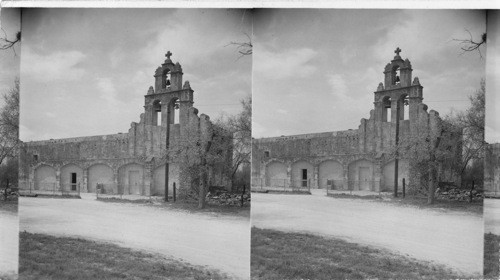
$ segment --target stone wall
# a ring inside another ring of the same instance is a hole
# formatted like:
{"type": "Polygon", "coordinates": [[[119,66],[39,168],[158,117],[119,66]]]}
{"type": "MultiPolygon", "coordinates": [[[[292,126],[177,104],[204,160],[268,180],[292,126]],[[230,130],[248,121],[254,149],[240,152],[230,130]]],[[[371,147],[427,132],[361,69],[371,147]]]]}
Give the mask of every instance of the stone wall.
{"type": "MultiPolygon", "coordinates": [[[[362,119],[357,129],[329,132],[254,139],[252,145],[252,187],[301,187],[322,188],[376,191],[391,191],[394,187],[396,133],[398,133],[400,143],[417,135],[427,135],[429,139],[442,138],[440,146],[451,148],[457,162],[461,160],[460,140],[462,136],[460,131],[450,126],[445,126],[438,113],[434,111],[427,112],[427,107],[423,102],[423,89],[418,78],[411,80],[411,63],[397,55],[385,68],[385,84],[380,83],[374,94],[374,107],[368,119],[362,119]],[[386,84],[394,79],[394,69],[401,69],[400,83],[386,84]],[[406,119],[404,110],[409,110],[406,119]]],[[[402,185],[403,177],[407,184],[420,184],[420,177],[415,174],[405,154],[399,153],[398,185],[402,185]]],[[[439,180],[452,181],[459,184],[460,178],[452,166],[440,166],[439,180]]]]}
{"type": "MultiPolygon", "coordinates": [[[[169,147],[174,150],[189,137],[200,139],[202,144],[212,139],[213,125],[208,116],[202,114],[198,117],[198,110],[193,107],[193,91],[187,81],[182,86],[182,69],[179,63],[175,64],[168,58],[155,72],[155,91],[151,86],[145,96],[145,111],[140,116],[140,122],[132,122],[128,133],[119,134],[38,141],[23,143],[20,150],[20,165],[19,184],[22,189],[50,191],[74,191],[78,189],[82,192],[95,192],[98,186],[102,192],[114,194],[156,195],[165,195],[165,176],[167,127],[169,127],[169,147]],[[176,110],[178,110],[178,119],[174,119],[176,110]],[[188,135],[188,132],[196,135],[188,135]]],[[[174,185],[179,189],[189,189],[194,183],[185,176],[181,176],[184,162],[169,156],[169,190],[171,194],[174,185]]],[[[230,188],[230,181],[223,169],[227,166],[212,166],[213,174],[209,183],[230,188]]],[[[232,155],[230,149],[227,154],[232,155]]],[[[232,161],[231,156],[226,159],[232,161]]]]}

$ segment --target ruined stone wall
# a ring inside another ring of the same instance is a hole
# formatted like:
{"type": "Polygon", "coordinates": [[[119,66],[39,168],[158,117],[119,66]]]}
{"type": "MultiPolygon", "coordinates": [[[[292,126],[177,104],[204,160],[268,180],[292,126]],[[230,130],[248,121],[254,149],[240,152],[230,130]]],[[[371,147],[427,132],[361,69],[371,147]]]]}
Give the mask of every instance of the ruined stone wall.
{"type": "MultiPolygon", "coordinates": [[[[398,127],[399,144],[417,137],[430,143],[441,136],[441,143],[438,149],[448,149],[448,154],[452,154],[450,164],[444,163],[439,166],[438,180],[460,184],[460,176],[455,167],[461,160],[461,131],[444,124],[438,113],[434,111],[427,112],[427,107],[423,102],[423,89],[418,78],[412,79],[411,75],[412,71],[411,64],[408,59],[403,60],[397,51],[396,57],[384,67],[385,83],[380,83],[374,94],[374,107],[368,119],[361,119],[358,129],[353,130],[253,139],[252,148],[252,184],[254,188],[274,186],[279,187],[301,187],[322,188],[379,191],[387,191],[394,188],[396,144],[396,132],[398,127]],[[401,69],[401,79],[396,75],[401,69]]],[[[422,175],[412,164],[411,156],[401,151],[398,156],[398,185],[401,185],[403,177],[406,184],[422,185],[422,175]]],[[[426,153],[429,149],[423,149],[421,153],[426,153]]]]}
{"type": "MultiPolygon", "coordinates": [[[[101,192],[114,194],[165,195],[165,170],[167,157],[167,126],[170,127],[168,139],[170,148],[178,147],[188,139],[199,139],[201,145],[212,139],[212,123],[207,115],[198,116],[198,110],[193,107],[193,92],[188,81],[182,84],[182,69],[179,63],[174,64],[170,59],[171,53],[168,53],[166,61],[155,72],[155,89],[151,86],[145,95],[144,112],[140,116],[139,122],[132,122],[128,133],[108,135],[28,142],[21,145],[20,154],[20,187],[24,189],[59,192],[70,191],[95,192],[99,186],[101,192]],[[179,114],[176,119],[176,109],[179,114]]],[[[171,194],[174,186],[178,189],[189,188],[193,182],[182,174],[184,161],[169,156],[169,190],[171,194]]],[[[210,184],[222,185],[230,188],[225,165],[213,166],[210,184]]],[[[231,155],[232,150],[224,152],[231,155]]],[[[229,162],[233,158],[228,157],[229,162]]]]}

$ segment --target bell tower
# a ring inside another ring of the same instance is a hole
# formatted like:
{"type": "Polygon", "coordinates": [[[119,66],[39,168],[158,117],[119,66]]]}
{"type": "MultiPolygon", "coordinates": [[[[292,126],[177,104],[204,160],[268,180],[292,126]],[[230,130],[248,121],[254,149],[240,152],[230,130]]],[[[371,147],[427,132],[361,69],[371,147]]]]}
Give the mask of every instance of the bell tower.
{"type": "Polygon", "coordinates": [[[173,63],[171,59],[172,52],[168,51],[165,55],[166,59],[163,64],[156,69],[154,76],[155,80],[154,90],[152,85],[145,96],[145,124],[155,126],[167,127],[167,122],[171,125],[179,124],[181,126],[188,123],[188,112],[193,104],[193,92],[188,81],[183,84],[183,75],[182,68],[179,62],[173,63]]]}
{"type": "Polygon", "coordinates": [[[422,88],[417,77],[412,81],[412,65],[408,59],[403,60],[400,55],[402,50],[398,47],[394,52],[396,54],[391,62],[386,65],[384,69],[384,83],[379,84],[375,93],[375,117],[377,121],[396,123],[397,117],[400,120],[405,120],[405,115],[407,115],[410,121],[417,118],[419,104],[421,104],[423,99],[422,94],[422,88]],[[409,112],[405,114],[405,109],[409,112]]]}

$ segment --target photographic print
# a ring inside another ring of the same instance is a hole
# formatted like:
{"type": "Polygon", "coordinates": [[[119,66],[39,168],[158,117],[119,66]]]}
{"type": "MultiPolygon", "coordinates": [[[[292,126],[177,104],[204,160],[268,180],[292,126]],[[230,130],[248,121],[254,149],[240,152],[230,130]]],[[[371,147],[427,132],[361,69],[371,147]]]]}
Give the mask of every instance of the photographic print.
{"type": "Polygon", "coordinates": [[[20,9],[9,8],[1,10],[0,19],[1,30],[2,34],[0,38],[0,59],[2,63],[0,78],[0,91],[1,95],[0,104],[0,279],[17,279],[18,265],[18,247],[19,243],[18,234],[19,230],[18,209],[18,160],[19,106],[19,86],[20,46],[20,30],[21,16],[20,9]]]}
{"type": "Polygon", "coordinates": [[[485,233],[484,256],[484,274],[485,278],[495,278],[499,277],[500,219],[500,204],[498,200],[500,196],[500,130],[498,105],[499,101],[497,92],[500,86],[500,82],[498,72],[498,67],[500,59],[498,30],[500,27],[500,15],[498,11],[488,11],[488,24],[487,28],[488,40],[488,45],[486,67],[486,107],[485,130],[485,140],[487,145],[484,152],[484,187],[485,191],[484,210],[485,233]]]}
{"type": "Polygon", "coordinates": [[[252,240],[251,271],[254,279],[424,279],[481,278],[483,271],[483,225],[482,212],[484,117],[485,45],[480,41],[486,30],[486,15],[485,11],[403,10],[275,10],[255,10],[254,17],[253,109],[252,177],[252,240]]]}
{"type": "Polygon", "coordinates": [[[251,31],[251,13],[245,10],[217,9],[22,9],[21,110],[20,193],[20,277],[24,279],[95,279],[99,278],[154,279],[249,279],[249,177],[251,98],[251,58],[244,54],[239,44],[248,42],[251,31]]]}

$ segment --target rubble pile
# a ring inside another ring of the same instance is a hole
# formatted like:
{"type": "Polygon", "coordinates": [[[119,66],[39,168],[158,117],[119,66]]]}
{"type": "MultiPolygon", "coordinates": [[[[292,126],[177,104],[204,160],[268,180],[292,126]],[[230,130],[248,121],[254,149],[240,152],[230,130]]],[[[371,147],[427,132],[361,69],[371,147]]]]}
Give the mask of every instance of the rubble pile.
{"type": "MultiPolygon", "coordinates": [[[[453,188],[446,190],[438,188],[436,191],[436,199],[450,200],[465,201],[469,201],[471,192],[470,189],[463,189],[453,188]]],[[[484,196],[482,190],[472,190],[472,195],[473,201],[475,201],[482,200],[484,196]]]]}
{"type": "MultiPolygon", "coordinates": [[[[207,202],[211,204],[219,205],[232,206],[241,206],[241,197],[242,197],[241,193],[237,193],[221,192],[213,193],[209,192],[207,195],[207,202]]],[[[250,202],[250,195],[249,193],[245,193],[244,195],[243,193],[243,201],[244,205],[248,205],[250,202]]]]}

